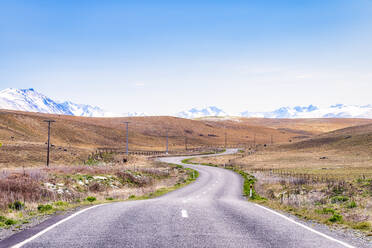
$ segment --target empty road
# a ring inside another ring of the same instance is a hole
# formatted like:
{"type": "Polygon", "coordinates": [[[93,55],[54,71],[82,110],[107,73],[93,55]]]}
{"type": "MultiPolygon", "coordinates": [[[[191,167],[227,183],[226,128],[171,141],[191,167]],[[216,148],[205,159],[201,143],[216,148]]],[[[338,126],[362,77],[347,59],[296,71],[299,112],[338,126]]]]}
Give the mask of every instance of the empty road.
{"type": "MultiPolygon", "coordinates": [[[[237,173],[219,168],[196,165],[184,165],[200,172],[198,180],[190,185],[156,199],[114,203],[95,207],[68,219],[42,234],[20,243],[16,247],[131,247],[258,247],[262,248],[269,247],[297,248],[304,247],[328,248],[332,247],[354,247],[336,237],[331,237],[304,226],[272,211],[249,202],[242,196],[242,179],[237,173]]],[[[162,158],[161,161],[180,164],[183,157],[162,158]]]]}

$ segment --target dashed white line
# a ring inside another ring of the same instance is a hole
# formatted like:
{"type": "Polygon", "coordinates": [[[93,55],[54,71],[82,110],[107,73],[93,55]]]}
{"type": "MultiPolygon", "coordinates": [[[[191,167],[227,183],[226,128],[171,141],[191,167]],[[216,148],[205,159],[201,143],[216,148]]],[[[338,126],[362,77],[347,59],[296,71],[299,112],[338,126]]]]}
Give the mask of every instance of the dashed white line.
{"type": "Polygon", "coordinates": [[[188,214],[186,210],[182,209],[184,210],[181,210],[181,214],[183,218],[188,218],[188,214]]]}

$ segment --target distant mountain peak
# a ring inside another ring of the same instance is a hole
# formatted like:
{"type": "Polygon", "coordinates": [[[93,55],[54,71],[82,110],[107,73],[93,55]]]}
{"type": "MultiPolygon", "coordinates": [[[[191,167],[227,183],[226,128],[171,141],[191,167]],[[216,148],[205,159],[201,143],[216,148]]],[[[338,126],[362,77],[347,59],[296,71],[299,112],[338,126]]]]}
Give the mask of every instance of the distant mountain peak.
{"type": "Polygon", "coordinates": [[[176,114],[177,117],[186,118],[197,118],[211,116],[216,117],[223,116],[227,116],[228,114],[221,109],[215,106],[208,106],[204,108],[191,108],[191,109],[187,111],[183,111],[176,114]]]}
{"type": "Polygon", "coordinates": [[[71,115],[82,116],[104,116],[104,111],[100,108],[88,105],[70,103],[72,102],[59,103],[36,91],[32,88],[26,89],[19,89],[9,88],[4,90],[0,91],[0,108],[14,110],[55,114],[71,115]]]}
{"type": "Polygon", "coordinates": [[[74,103],[70,101],[65,101],[61,102],[55,101],[40,93],[36,91],[32,88],[24,89],[20,89],[8,88],[0,91],[0,109],[17,110],[21,111],[36,112],[54,114],[71,115],[75,116],[94,117],[109,117],[132,116],[144,116],[144,113],[126,113],[121,115],[108,112],[105,111],[99,107],[85,104],[80,104],[74,103]]]}
{"type": "Polygon", "coordinates": [[[366,105],[362,106],[358,105],[354,105],[336,104],[329,107],[320,108],[316,106],[312,105],[306,106],[284,107],[278,109],[273,111],[263,112],[252,112],[246,111],[239,114],[244,117],[253,117],[276,118],[372,118],[372,105],[366,105]]]}
{"type": "MultiPolygon", "coordinates": [[[[105,111],[99,107],[85,104],[77,104],[70,101],[65,101],[61,102],[55,101],[36,91],[33,88],[23,89],[8,88],[0,91],[0,109],[4,109],[55,114],[69,115],[91,117],[103,117],[148,116],[144,113],[130,112],[119,114],[111,113],[105,111]]],[[[307,106],[281,107],[273,111],[261,112],[256,112],[244,111],[234,116],[247,117],[274,118],[372,118],[372,105],[348,105],[339,103],[328,107],[319,107],[311,104],[307,106]]],[[[186,111],[179,112],[173,115],[178,117],[191,119],[205,117],[227,117],[231,116],[222,109],[215,106],[208,106],[201,108],[194,107],[186,111]]]]}

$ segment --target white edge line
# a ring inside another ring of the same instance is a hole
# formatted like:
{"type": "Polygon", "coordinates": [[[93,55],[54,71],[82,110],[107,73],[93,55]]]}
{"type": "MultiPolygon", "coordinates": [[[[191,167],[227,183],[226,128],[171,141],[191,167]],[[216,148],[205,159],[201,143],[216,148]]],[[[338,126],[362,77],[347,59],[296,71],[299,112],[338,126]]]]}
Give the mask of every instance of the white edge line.
{"type": "Polygon", "coordinates": [[[254,204],[257,206],[268,211],[281,217],[287,220],[304,228],[308,230],[325,238],[338,243],[346,247],[351,248],[357,248],[344,242],[331,237],[325,234],[320,232],[313,229],[290,218],[271,209],[265,207],[258,204],[254,204]]]}
{"type": "Polygon", "coordinates": [[[47,232],[59,225],[71,219],[84,212],[97,207],[99,206],[106,205],[104,204],[99,204],[101,205],[96,205],[79,211],[71,215],[48,227],[31,237],[11,247],[14,248],[19,248],[37,238],[47,232]]]}

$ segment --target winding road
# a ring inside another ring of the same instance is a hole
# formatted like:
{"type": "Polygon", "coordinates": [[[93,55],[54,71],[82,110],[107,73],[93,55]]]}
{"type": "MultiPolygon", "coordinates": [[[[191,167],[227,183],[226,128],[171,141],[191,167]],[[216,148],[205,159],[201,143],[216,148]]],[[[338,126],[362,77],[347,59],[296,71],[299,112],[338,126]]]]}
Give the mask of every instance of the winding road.
{"type": "MultiPolygon", "coordinates": [[[[269,247],[315,247],[319,248],[348,247],[353,247],[346,241],[331,232],[327,234],[313,229],[292,219],[271,210],[249,202],[242,195],[242,178],[237,174],[231,171],[213,167],[194,165],[185,165],[180,162],[186,157],[169,157],[160,159],[161,161],[183,165],[198,170],[200,174],[199,178],[193,183],[181,189],[177,190],[155,199],[115,203],[97,206],[77,213],[45,229],[40,233],[25,239],[26,235],[19,235],[17,240],[13,239],[12,243],[18,243],[13,247],[148,247],[258,247],[262,248],[269,247]]],[[[229,150],[225,153],[233,153],[237,150],[229,150]]]]}

